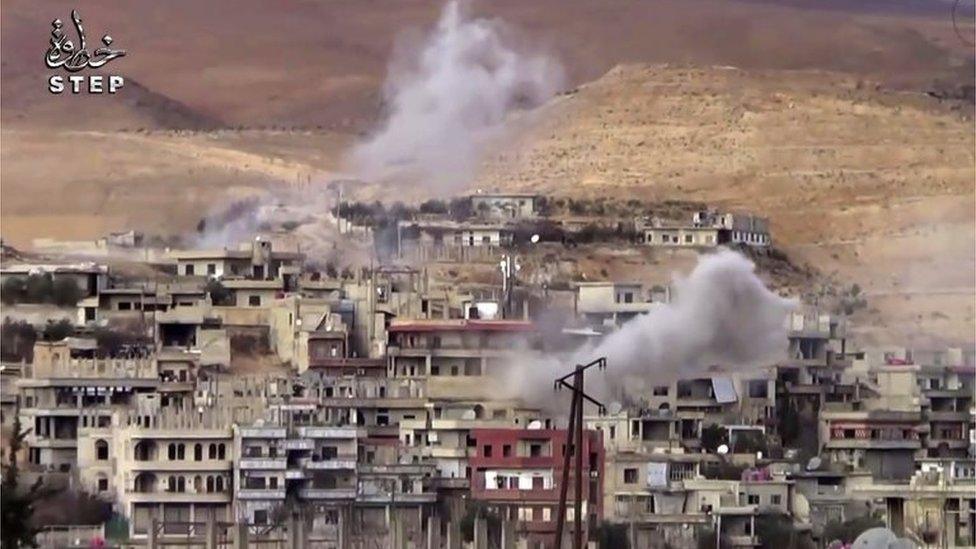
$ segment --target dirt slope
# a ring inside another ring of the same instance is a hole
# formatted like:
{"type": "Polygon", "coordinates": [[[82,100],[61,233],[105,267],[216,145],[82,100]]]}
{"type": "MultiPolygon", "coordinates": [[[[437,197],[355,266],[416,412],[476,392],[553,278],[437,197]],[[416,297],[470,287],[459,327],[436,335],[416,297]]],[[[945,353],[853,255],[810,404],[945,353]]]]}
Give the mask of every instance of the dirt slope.
{"type": "Polygon", "coordinates": [[[675,66],[622,66],[534,114],[510,149],[493,156],[477,186],[551,192],[581,196],[634,196],[699,200],[725,208],[750,210],[770,217],[775,241],[799,262],[809,262],[849,283],[859,283],[868,292],[868,309],[860,315],[883,329],[886,338],[924,331],[929,337],[968,341],[973,335],[974,261],[974,126],[969,114],[920,95],[877,91],[874,85],[851,76],[824,72],[747,71],[730,68],[698,68],[675,66]]]}

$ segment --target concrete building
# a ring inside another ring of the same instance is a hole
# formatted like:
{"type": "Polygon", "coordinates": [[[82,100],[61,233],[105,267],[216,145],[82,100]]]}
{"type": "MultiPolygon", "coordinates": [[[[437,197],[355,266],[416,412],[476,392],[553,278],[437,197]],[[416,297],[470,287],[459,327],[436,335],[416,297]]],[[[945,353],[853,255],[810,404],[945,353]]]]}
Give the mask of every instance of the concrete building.
{"type": "Polygon", "coordinates": [[[584,320],[587,325],[599,330],[605,330],[617,327],[641,314],[649,312],[655,305],[641,283],[601,282],[580,282],[576,285],[575,313],[584,320]]]}
{"type": "Polygon", "coordinates": [[[525,321],[503,320],[424,320],[402,321],[395,320],[389,326],[390,344],[387,350],[389,358],[389,376],[401,379],[416,379],[425,382],[427,396],[432,398],[486,399],[493,396],[491,384],[500,378],[488,376],[490,371],[500,372],[514,361],[538,349],[534,324],[525,321]]]}
{"type": "MultiPolygon", "coordinates": [[[[532,547],[552,544],[554,538],[563,466],[563,453],[566,449],[567,439],[565,430],[543,429],[475,429],[470,432],[476,451],[470,460],[472,470],[471,485],[471,499],[483,502],[498,512],[503,519],[517,521],[519,530],[532,547]]],[[[566,527],[571,529],[575,520],[584,520],[584,531],[592,532],[603,513],[603,473],[604,455],[601,436],[593,431],[585,431],[583,449],[584,471],[582,517],[575,517],[571,504],[567,508],[566,527]]],[[[572,483],[568,488],[568,500],[573,501],[575,488],[572,483]]]]}
{"type": "Polygon", "coordinates": [[[536,217],[539,211],[540,196],[529,193],[481,193],[470,196],[471,208],[475,215],[506,219],[520,219],[536,217]]]}
{"type": "Polygon", "coordinates": [[[281,278],[286,281],[292,277],[296,277],[304,260],[304,255],[298,252],[274,250],[271,241],[258,238],[251,242],[243,244],[237,249],[205,250],[188,250],[171,252],[170,256],[176,263],[179,276],[191,276],[217,278],[242,278],[254,280],[273,280],[281,278]]]}
{"type": "Polygon", "coordinates": [[[194,527],[191,523],[202,523],[209,519],[224,521],[231,519],[232,487],[232,472],[235,459],[231,423],[234,418],[216,410],[195,413],[192,406],[162,409],[151,405],[141,405],[114,414],[110,423],[81,428],[78,433],[78,474],[80,483],[88,492],[111,498],[117,511],[130,518],[130,536],[145,537],[154,518],[167,523],[162,533],[163,537],[187,535],[194,527]]]}

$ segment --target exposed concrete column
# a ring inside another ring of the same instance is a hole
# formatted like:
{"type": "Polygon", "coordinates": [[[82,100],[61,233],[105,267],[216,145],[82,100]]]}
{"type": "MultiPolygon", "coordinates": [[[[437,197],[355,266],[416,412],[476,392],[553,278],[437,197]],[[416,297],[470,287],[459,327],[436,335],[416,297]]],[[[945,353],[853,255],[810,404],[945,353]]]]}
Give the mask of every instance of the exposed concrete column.
{"type": "Polygon", "coordinates": [[[206,522],[205,539],[205,545],[206,549],[217,549],[217,527],[214,514],[210,513],[206,522]]]}
{"type": "Polygon", "coordinates": [[[515,549],[517,541],[516,526],[515,521],[506,520],[502,522],[501,543],[501,549],[515,549]]]}
{"type": "Polygon", "coordinates": [[[436,515],[431,515],[427,520],[427,533],[426,538],[427,542],[426,545],[427,549],[440,549],[441,545],[441,524],[440,517],[436,515]]]}
{"type": "Polygon", "coordinates": [[[236,549],[247,549],[249,542],[249,532],[247,522],[236,523],[233,548],[236,549]]]}
{"type": "Polygon", "coordinates": [[[448,537],[447,544],[448,549],[460,549],[462,545],[462,538],[459,521],[455,518],[461,515],[452,512],[452,519],[448,523],[447,533],[448,537]]]}
{"type": "Polygon", "coordinates": [[[147,549],[156,549],[158,546],[158,541],[157,539],[159,526],[159,522],[155,517],[151,520],[147,537],[147,549]]]}
{"type": "Polygon", "coordinates": [[[474,526],[474,549],[488,549],[488,538],[487,519],[479,517],[475,519],[474,526]]]}

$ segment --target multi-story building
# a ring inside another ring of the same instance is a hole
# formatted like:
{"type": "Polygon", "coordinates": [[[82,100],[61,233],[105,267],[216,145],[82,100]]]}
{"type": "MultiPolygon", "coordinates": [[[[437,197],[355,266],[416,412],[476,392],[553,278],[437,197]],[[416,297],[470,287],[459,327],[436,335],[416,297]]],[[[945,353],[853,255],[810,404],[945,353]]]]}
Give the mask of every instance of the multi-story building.
{"type": "Polygon", "coordinates": [[[81,428],[78,433],[78,473],[80,484],[85,490],[112,500],[116,509],[130,519],[130,536],[145,537],[154,518],[165,524],[162,535],[186,536],[209,520],[226,521],[230,519],[233,493],[233,468],[235,460],[231,423],[236,419],[222,410],[209,409],[198,411],[192,407],[161,409],[149,404],[114,413],[109,423],[81,428]]]}
{"type": "Polygon", "coordinates": [[[68,341],[54,343],[42,342],[35,344],[33,362],[17,382],[20,404],[21,425],[31,430],[24,441],[28,451],[28,463],[48,470],[71,471],[77,463],[77,440],[79,429],[110,425],[113,412],[128,410],[143,401],[156,401],[161,383],[156,362],[153,358],[82,358],[73,353],[68,341]]]}
{"type": "MultiPolygon", "coordinates": [[[[537,547],[551,544],[554,538],[563,468],[563,453],[567,448],[566,430],[530,429],[475,429],[470,432],[476,451],[469,461],[472,469],[471,486],[471,499],[483,502],[498,513],[504,519],[517,521],[521,531],[531,546],[537,547]]],[[[581,451],[583,456],[582,517],[575,517],[572,504],[567,506],[567,528],[572,528],[576,520],[584,520],[584,530],[592,533],[603,514],[603,488],[604,452],[599,432],[586,430],[581,451]]],[[[571,470],[571,484],[567,487],[568,501],[573,502],[576,495],[571,470]]],[[[576,464],[571,459],[571,468],[576,464]]]]}
{"type": "Polygon", "coordinates": [[[394,320],[389,326],[390,342],[388,349],[390,378],[422,380],[426,388],[426,396],[430,398],[478,399],[497,398],[501,396],[492,386],[490,372],[501,374],[508,367],[537,349],[536,332],[533,324],[526,321],[502,320],[461,320],[394,320]]]}

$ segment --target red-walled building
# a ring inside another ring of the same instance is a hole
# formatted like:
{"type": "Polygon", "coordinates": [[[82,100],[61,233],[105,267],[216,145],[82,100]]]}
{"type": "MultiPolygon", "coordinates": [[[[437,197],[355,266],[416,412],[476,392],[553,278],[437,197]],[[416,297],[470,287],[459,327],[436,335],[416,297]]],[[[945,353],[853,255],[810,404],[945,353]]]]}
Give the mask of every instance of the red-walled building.
{"type": "MultiPolygon", "coordinates": [[[[473,429],[470,434],[475,443],[474,455],[469,458],[472,473],[471,484],[472,499],[486,503],[503,517],[519,521],[520,527],[527,535],[530,547],[549,547],[553,546],[563,465],[563,453],[567,437],[565,430],[541,429],[473,429]]],[[[583,513],[586,521],[583,527],[593,531],[602,515],[604,453],[602,439],[596,431],[586,431],[584,435],[583,456],[583,513]]],[[[573,472],[575,461],[574,456],[571,460],[567,504],[567,517],[566,528],[574,528],[572,505],[575,483],[573,472]]]]}

